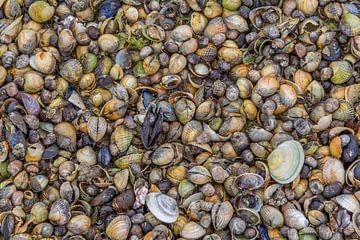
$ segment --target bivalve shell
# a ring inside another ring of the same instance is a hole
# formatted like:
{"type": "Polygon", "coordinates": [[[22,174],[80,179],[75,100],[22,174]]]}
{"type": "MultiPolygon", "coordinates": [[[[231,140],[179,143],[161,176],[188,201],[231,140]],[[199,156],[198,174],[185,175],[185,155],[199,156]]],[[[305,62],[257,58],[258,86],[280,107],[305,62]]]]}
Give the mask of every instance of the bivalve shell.
{"type": "Polygon", "coordinates": [[[299,174],[303,166],[304,162],[304,151],[301,145],[298,141],[293,140],[289,140],[284,142],[281,144],[271,152],[267,159],[268,164],[271,177],[277,182],[282,184],[286,184],[292,182],[299,174]]]}
{"type": "Polygon", "coordinates": [[[206,230],[201,226],[195,222],[191,221],[191,222],[186,223],[181,231],[180,235],[184,238],[189,239],[199,239],[205,235],[206,234],[206,230]]]}
{"type": "Polygon", "coordinates": [[[149,193],[146,197],[146,204],[152,214],[159,220],[165,223],[172,223],[176,222],[176,221],[179,216],[179,211],[176,200],[164,194],[157,192],[151,192],[153,193],[149,193]]]}
{"type": "Polygon", "coordinates": [[[108,237],[112,240],[126,240],[129,234],[131,225],[131,221],[129,217],[126,215],[121,215],[119,216],[118,216],[111,221],[106,228],[106,233],[108,237]]]}

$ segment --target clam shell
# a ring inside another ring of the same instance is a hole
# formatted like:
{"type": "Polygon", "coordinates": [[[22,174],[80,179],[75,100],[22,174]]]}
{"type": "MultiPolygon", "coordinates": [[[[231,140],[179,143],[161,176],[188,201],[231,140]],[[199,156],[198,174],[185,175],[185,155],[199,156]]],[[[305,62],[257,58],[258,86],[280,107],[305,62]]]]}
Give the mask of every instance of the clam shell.
{"type": "Polygon", "coordinates": [[[182,230],[181,231],[180,235],[184,238],[189,239],[199,239],[205,235],[206,234],[206,230],[201,226],[195,222],[191,221],[191,222],[186,223],[182,230]]]}
{"type": "Polygon", "coordinates": [[[217,55],[217,50],[216,46],[212,43],[209,43],[205,48],[199,48],[196,52],[196,54],[200,56],[203,60],[210,62],[210,61],[214,60],[217,55]]]}
{"type": "Polygon", "coordinates": [[[354,85],[347,86],[345,89],[345,100],[351,104],[354,105],[354,104],[359,102],[360,100],[360,93],[359,95],[360,89],[360,84],[352,84],[354,85]]]}
{"type": "Polygon", "coordinates": [[[304,228],[308,226],[309,224],[309,222],[303,214],[303,213],[296,209],[287,209],[284,213],[285,224],[290,227],[299,230],[304,228]]]}
{"type": "Polygon", "coordinates": [[[107,124],[106,120],[102,117],[90,117],[90,118],[87,124],[88,129],[88,133],[91,138],[94,142],[97,142],[101,140],[104,136],[106,132],[107,128],[107,124]]]}
{"type": "Polygon", "coordinates": [[[350,212],[353,213],[360,209],[360,204],[356,197],[354,195],[350,194],[341,194],[343,195],[336,196],[335,199],[338,204],[345,209],[350,212]]]}
{"type": "Polygon", "coordinates": [[[357,210],[357,211],[353,213],[352,218],[352,222],[355,230],[358,235],[360,236],[360,221],[359,223],[360,217],[360,210],[357,210]]]}
{"type": "Polygon", "coordinates": [[[220,203],[220,202],[214,204],[211,213],[212,222],[215,230],[220,230],[226,228],[226,227],[230,221],[232,219],[234,210],[230,202],[228,201],[220,203]]]}
{"type": "Polygon", "coordinates": [[[30,63],[31,67],[38,71],[39,71],[46,74],[52,73],[55,69],[56,65],[56,60],[54,56],[49,52],[40,52],[30,58],[30,63]]]}
{"type": "Polygon", "coordinates": [[[159,220],[165,223],[172,223],[176,222],[176,221],[179,216],[179,211],[176,200],[164,194],[157,192],[151,192],[153,193],[149,193],[146,197],[146,204],[151,213],[159,220]]]}
{"type": "Polygon", "coordinates": [[[237,209],[237,215],[243,220],[247,223],[253,225],[257,225],[259,224],[261,219],[260,218],[260,214],[255,211],[251,209],[247,208],[241,208],[237,209]]]}
{"type": "Polygon", "coordinates": [[[210,38],[208,39],[212,39],[216,34],[222,33],[226,33],[227,32],[227,28],[225,22],[224,24],[223,18],[219,17],[214,17],[216,18],[211,19],[204,31],[204,36],[210,38]]]}
{"type": "Polygon", "coordinates": [[[339,181],[337,182],[341,182],[343,185],[345,182],[345,170],[342,162],[341,161],[334,158],[330,158],[326,160],[323,166],[323,177],[324,181],[326,184],[330,184],[339,181]]]}
{"type": "Polygon", "coordinates": [[[264,182],[264,180],[262,176],[258,174],[254,173],[243,173],[237,177],[236,182],[241,189],[249,189],[249,190],[261,188],[263,186],[264,182]]]}
{"type": "Polygon", "coordinates": [[[338,109],[332,113],[333,119],[342,121],[346,122],[354,118],[355,117],[355,113],[354,109],[350,103],[344,100],[339,100],[339,104],[340,104],[338,109]]]}
{"type": "Polygon", "coordinates": [[[280,144],[280,145],[271,152],[267,159],[268,164],[271,177],[277,182],[282,184],[286,184],[292,182],[299,174],[303,166],[304,162],[304,153],[303,149],[301,145],[298,141],[293,140],[289,140],[280,144]]]}
{"type": "Polygon", "coordinates": [[[283,215],[280,210],[274,207],[269,205],[266,205],[261,208],[260,213],[261,218],[266,226],[270,228],[270,229],[274,228],[278,228],[284,225],[284,219],[283,215]]]}
{"type": "Polygon", "coordinates": [[[111,221],[106,228],[106,235],[112,240],[126,240],[130,231],[131,223],[131,222],[130,218],[126,215],[122,215],[118,216],[111,221]]]}

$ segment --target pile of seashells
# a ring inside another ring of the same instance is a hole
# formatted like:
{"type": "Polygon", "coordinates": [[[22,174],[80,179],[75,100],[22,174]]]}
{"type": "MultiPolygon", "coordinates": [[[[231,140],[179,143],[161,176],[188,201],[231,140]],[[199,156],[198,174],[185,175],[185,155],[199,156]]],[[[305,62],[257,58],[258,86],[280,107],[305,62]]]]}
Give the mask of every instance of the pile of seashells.
{"type": "Polygon", "coordinates": [[[360,2],[347,0],[0,0],[0,239],[8,240],[138,240],[202,239],[207,240],[249,240],[253,239],[326,240],[360,239],[360,2]]]}

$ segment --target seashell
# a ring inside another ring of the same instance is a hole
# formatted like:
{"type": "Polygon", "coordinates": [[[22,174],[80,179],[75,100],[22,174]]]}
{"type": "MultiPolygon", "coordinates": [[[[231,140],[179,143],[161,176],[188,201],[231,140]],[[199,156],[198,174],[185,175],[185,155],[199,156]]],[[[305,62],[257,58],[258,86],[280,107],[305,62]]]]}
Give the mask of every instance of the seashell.
{"type": "Polygon", "coordinates": [[[359,202],[354,195],[350,194],[343,194],[335,197],[335,201],[343,208],[352,213],[353,213],[360,209],[360,204],[359,202]]]}
{"type": "Polygon", "coordinates": [[[319,2],[316,0],[297,0],[297,8],[305,14],[309,16],[313,15],[317,9],[319,2]]]}
{"type": "Polygon", "coordinates": [[[352,55],[356,57],[356,58],[360,58],[360,36],[354,36],[354,37],[350,39],[350,48],[352,55]]]}
{"type": "Polygon", "coordinates": [[[54,71],[56,67],[56,60],[54,56],[49,52],[40,52],[30,58],[30,64],[32,68],[43,73],[48,74],[54,72],[54,71]]]}
{"type": "Polygon", "coordinates": [[[306,71],[307,72],[311,72],[315,71],[318,67],[321,61],[322,57],[321,53],[319,52],[308,52],[303,60],[301,60],[301,63],[302,69],[306,71]]]}
{"type": "Polygon", "coordinates": [[[28,12],[31,18],[36,22],[40,23],[44,23],[50,20],[53,16],[55,12],[55,8],[48,3],[44,1],[36,1],[29,6],[28,12]]]}
{"type": "Polygon", "coordinates": [[[277,77],[262,77],[257,83],[255,87],[255,90],[262,96],[267,97],[272,95],[279,89],[280,85],[279,79],[278,81],[276,78],[277,77]]]}
{"type": "Polygon", "coordinates": [[[202,185],[207,183],[210,182],[211,178],[211,174],[210,173],[205,167],[201,166],[195,166],[188,170],[188,179],[193,183],[197,185],[202,185]]]}
{"type": "Polygon", "coordinates": [[[208,19],[201,13],[197,12],[193,12],[191,15],[190,21],[190,25],[195,34],[201,34],[204,30],[208,23],[208,19]]]}
{"type": "Polygon", "coordinates": [[[11,24],[6,27],[1,31],[0,32],[0,39],[2,43],[8,44],[12,42],[18,35],[18,34],[22,29],[22,20],[23,16],[21,16],[12,21],[11,24]]]}
{"type": "Polygon", "coordinates": [[[123,169],[128,168],[130,164],[136,163],[140,163],[142,161],[144,154],[142,153],[137,153],[128,155],[118,158],[115,162],[115,164],[118,168],[123,169]]]}
{"type": "Polygon", "coordinates": [[[287,209],[284,213],[285,224],[290,227],[299,230],[304,228],[308,226],[309,224],[309,222],[303,214],[303,213],[296,209],[287,209]]]}
{"type": "Polygon", "coordinates": [[[234,210],[230,202],[228,201],[224,202],[218,202],[213,205],[211,212],[211,216],[213,225],[215,230],[220,230],[226,228],[226,227],[230,221],[232,219],[234,210]]]}
{"type": "Polygon", "coordinates": [[[265,225],[266,226],[271,229],[275,228],[279,228],[283,226],[284,222],[284,217],[282,213],[276,208],[272,206],[268,205],[264,205],[260,210],[260,214],[261,218],[265,225]]]}
{"type": "Polygon", "coordinates": [[[39,42],[39,40],[38,36],[36,32],[32,30],[27,30],[25,29],[21,31],[17,37],[17,44],[19,51],[25,54],[30,54],[37,46],[39,42]]]}
{"type": "Polygon", "coordinates": [[[271,177],[277,182],[283,184],[289,183],[293,181],[299,174],[301,170],[304,163],[304,151],[300,143],[294,140],[290,140],[282,143],[275,148],[270,154],[267,159],[269,169],[271,177]]]}
{"type": "Polygon", "coordinates": [[[333,70],[333,74],[330,80],[335,84],[340,84],[344,83],[348,81],[352,75],[353,68],[349,62],[347,61],[335,61],[330,63],[329,67],[333,70]]]}
{"type": "Polygon", "coordinates": [[[279,89],[279,93],[281,101],[286,107],[291,107],[295,105],[297,101],[297,93],[293,87],[289,85],[285,84],[281,84],[279,89]]]}
{"type": "Polygon", "coordinates": [[[260,223],[261,219],[259,213],[251,209],[247,208],[239,208],[238,210],[237,208],[237,213],[240,218],[247,223],[253,225],[258,225],[260,223]]]}
{"type": "Polygon", "coordinates": [[[126,215],[120,215],[116,217],[108,224],[108,225],[106,228],[106,235],[112,240],[126,240],[128,237],[130,230],[131,226],[131,222],[130,218],[126,215]]]}
{"type": "Polygon", "coordinates": [[[350,104],[354,106],[354,104],[360,102],[360,97],[358,93],[360,90],[360,84],[354,84],[347,86],[345,89],[345,100],[350,103],[350,104]]]}
{"type": "Polygon", "coordinates": [[[67,229],[71,232],[75,234],[82,234],[86,233],[89,229],[91,225],[91,218],[83,214],[81,214],[79,215],[73,216],[70,220],[67,225],[67,229]]]}
{"type": "Polygon", "coordinates": [[[243,173],[237,177],[236,182],[239,188],[242,189],[249,189],[249,190],[261,188],[262,187],[264,183],[264,179],[262,176],[255,173],[243,173]]]}
{"type": "Polygon", "coordinates": [[[360,215],[360,210],[358,210],[354,212],[352,216],[352,223],[354,227],[355,231],[359,236],[360,234],[360,228],[359,226],[360,222],[360,218],[359,213],[360,215]]]}
{"type": "Polygon", "coordinates": [[[248,131],[248,135],[252,142],[270,141],[273,136],[273,134],[272,133],[265,130],[261,128],[253,128],[248,131]]]}
{"type": "Polygon", "coordinates": [[[62,199],[58,199],[58,200],[54,202],[51,206],[48,217],[49,220],[54,224],[62,226],[68,223],[71,217],[70,205],[69,204],[66,200],[62,199]]]}
{"type": "Polygon", "coordinates": [[[107,53],[111,53],[115,52],[118,48],[120,44],[119,38],[114,35],[110,34],[102,34],[98,39],[98,43],[101,50],[107,53]]]}
{"type": "Polygon", "coordinates": [[[227,29],[226,25],[221,17],[216,17],[212,19],[211,19],[207,25],[204,31],[204,36],[210,39],[211,39],[217,34],[222,33],[226,33],[227,31],[227,29]]]}
{"type": "MultiPolygon", "coordinates": [[[[164,40],[165,38],[165,31],[160,26],[153,24],[149,24],[151,25],[147,25],[143,26],[141,30],[144,37],[154,42],[160,42],[164,40]]],[[[173,29],[172,34],[174,31],[173,29]]],[[[189,28],[191,29],[190,26],[189,28]]],[[[185,35],[185,32],[184,33],[185,35]]]]}
{"type": "Polygon", "coordinates": [[[324,212],[317,210],[310,210],[307,214],[308,219],[310,223],[311,224],[315,226],[319,226],[320,225],[328,222],[328,218],[326,214],[324,212]]]}
{"type": "Polygon", "coordinates": [[[178,87],[178,86],[182,81],[181,77],[179,75],[171,74],[169,75],[163,76],[161,79],[161,84],[164,88],[169,90],[178,87]]]}
{"type": "Polygon", "coordinates": [[[59,37],[58,44],[59,50],[63,56],[70,56],[75,48],[77,44],[77,42],[73,34],[70,29],[64,29],[59,33],[59,37]]]}
{"type": "Polygon", "coordinates": [[[339,100],[339,108],[335,111],[332,113],[333,119],[347,122],[348,121],[354,118],[355,116],[354,108],[352,106],[349,102],[343,100],[339,100]]]}
{"type": "Polygon", "coordinates": [[[177,74],[181,72],[186,66],[187,62],[186,57],[177,53],[174,53],[170,58],[169,68],[169,72],[172,74],[177,74]]]}
{"type": "Polygon", "coordinates": [[[97,142],[101,140],[104,136],[106,132],[107,128],[107,124],[106,120],[102,117],[90,117],[87,124],[88,133],[91,139],[95,142],[97,142]]]}
{"type": "Polygon", "coordinates": [[[310,101],[313,104],[319,103],[324,97],[325,96],[325,92],[323,88],[320,83],[316,81],[312,81],[305,90],[306,92],[306,99],[310,101]]]}
{"type": "Polygon", "coordinates": [[[241,33],[246,32],[249,30],[249,27],[247,23],[246,19],[239,15],[235,14],[233,15],[231,15],[224,18],[224,22],[229,30],[236,30],[241,33]]]}
{"type": "MultiPolygon", "coordinates": [[[[115,16],[118,10],[121,6],[120,2],[119,2],[115,0],[105,0],[104,3],[103,1],[99,7],[99,18],[102,18],[107,19],[112,17],[115,16]]],[[[112,240],[114,240],[113,238],[112,240]]]]}
{"type": "Polygon", "coordinates": [[[169,164],[170,163],[174,160],[175,156],[175,152],[171,144],[167,143],[166,143],[162,145],[153,152],[150,157],[152,161],[153,164],[158,165],[160,166],[169,164]]]}
{"type": "Polygon", "coordinates": [[[360,179],[359,172],[359,160],[356,160],[348,167],[345,174],[346,176],[346,181],[347,185],[352,186],[359,186],[360,184],[359,177],[360,179]]]}
{"type": "Polygon", "coordinates": [[[91,166],[96,164],[97,162],[96,154],[92,147],[88,146],[86,146],[80,149],[76,152],[76,158],[79,162],[81,164],[89,165],[91,166]]]}
{"type": "Polygon", "coordinates": [[[163,222],[166,223],[172,223],[176,222],[176,221],[179,216],[179,210],[177,205],[176,200],[164,194],[157,192],[151,192],[153,193],[149,193],[146,197],[146,204],[151,213],[158,219],[163,222]]]}
{"type": "Polygon", "coordinates": [[[240,0],[223,0],[222,2],[222,6],[226,9],[231,11],[235,11],[238,10],[238,9],[241,5],[242,1],[240,0]]]}
{"type": "Polygon", "coordinates": [[[121,126],[116,127],[114,132],[112,133],[111,137],[112,141],[114,141],[118,148],[120,152],[125,152],[129,147],[131,143],[134,136],[133,132],[125,127],[124,125],[119,125],[121,126]]]}
{"type": "Polygon", "coordinates": [[[78,60],[74,59],[71,59],[67,61],[60,66],[60,70],[59,72],[61,76],[72,84],[76,84],[79,82],[83,75],[83,69],[81,64],[78,60]]]}
{"type": "Polygon", "coordinates": [[[200,58],[204,60],[205,61],[211,61],[215,59],[217,55],[217,50],[216,46],[212,43],[210,43],[205,47],[203,48],[199,48],[196,52],[196,54],[200,56],[200,58]]]}
{"type": "Polygon", "coordinates": [[[173,29],[170,35],[170,38],[176,42],[183,42],[192,38],[193,32],[191,27],[187,25],[180,25],[173,29]]]}
{"type": "Polygon", "coordinates": [[[39,162],[42,158],[42,156],[45,150],[45,147],[40,143],[36,143],[29,145],[27,148],[26,154],[25,156],[25,160],[31,162],[39,162]]]}
{"type": "Polygon", "coordinates": [[[340,21],[340,29],[342,33],[349,37],[356,36],[360,34],[360,18],[357,16],[351,13],[344,13],[340,21]]]}
{"type": "Polygon", "coordinates": [[[201,238],[206,234],[206,230],[201,226],[195,222],[191,221],[191,222],[186,223],[180,233],[181,237],[188,239],[199,239],[201,238]]]}

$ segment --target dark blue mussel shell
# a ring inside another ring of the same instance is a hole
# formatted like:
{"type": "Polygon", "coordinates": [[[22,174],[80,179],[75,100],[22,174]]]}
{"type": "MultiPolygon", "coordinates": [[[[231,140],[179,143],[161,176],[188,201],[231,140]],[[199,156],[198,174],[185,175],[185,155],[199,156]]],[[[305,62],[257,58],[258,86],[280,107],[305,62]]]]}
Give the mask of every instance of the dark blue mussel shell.
{"type": "Polygon", "coordinates": [[[120,7],[121,5],[119,0],[106,0],[100,5],[99,10],[99,17],[103,17],[108,18],[115,16],[115,15],[120,7]]]}

